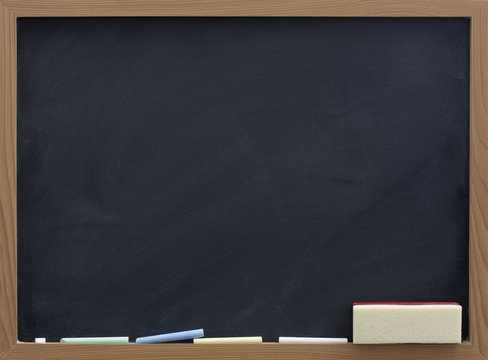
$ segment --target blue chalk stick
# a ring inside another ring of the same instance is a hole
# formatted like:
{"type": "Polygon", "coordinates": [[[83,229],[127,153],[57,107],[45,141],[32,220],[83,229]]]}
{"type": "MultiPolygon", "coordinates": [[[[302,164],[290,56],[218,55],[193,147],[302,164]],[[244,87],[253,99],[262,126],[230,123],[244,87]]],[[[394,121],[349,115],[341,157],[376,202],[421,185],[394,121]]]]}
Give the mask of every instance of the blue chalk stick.
{"type": "Polygon", "coordinates": [[[204,336],[204,329],[197,329],[195,330],[191,330],[171,333],[149,336],[136,338],[136,343],[143,344],[157,343],[166,342],[171,342],[199,338],[204,336]]]}

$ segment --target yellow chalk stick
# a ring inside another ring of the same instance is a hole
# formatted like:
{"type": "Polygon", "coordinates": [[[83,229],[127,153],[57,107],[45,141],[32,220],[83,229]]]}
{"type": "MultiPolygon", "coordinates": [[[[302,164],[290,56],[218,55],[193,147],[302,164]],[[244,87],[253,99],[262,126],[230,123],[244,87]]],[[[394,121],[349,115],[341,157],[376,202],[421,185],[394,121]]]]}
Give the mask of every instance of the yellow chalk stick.
{"type": "Polygon", "coordinates": [[[197,344],[253,344],[262,343],[262,337],[255,336],[257,337],[235,337],[213,338],[202,338],[194,339],[194,343],[197,344]]]}

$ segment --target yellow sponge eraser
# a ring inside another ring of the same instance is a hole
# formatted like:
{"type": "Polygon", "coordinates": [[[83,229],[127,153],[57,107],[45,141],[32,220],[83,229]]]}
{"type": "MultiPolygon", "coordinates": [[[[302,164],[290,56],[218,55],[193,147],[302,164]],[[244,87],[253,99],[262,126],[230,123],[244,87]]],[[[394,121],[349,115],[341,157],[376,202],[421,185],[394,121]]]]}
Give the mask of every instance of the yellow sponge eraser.
{"type": "Polygon", "coordinates": [[[353,303],[353,343],[360,344],[414,343],[460,343],[462,335],[462,307],[457,303],[433,302],[397,302],[393,303],[353,303]]]}

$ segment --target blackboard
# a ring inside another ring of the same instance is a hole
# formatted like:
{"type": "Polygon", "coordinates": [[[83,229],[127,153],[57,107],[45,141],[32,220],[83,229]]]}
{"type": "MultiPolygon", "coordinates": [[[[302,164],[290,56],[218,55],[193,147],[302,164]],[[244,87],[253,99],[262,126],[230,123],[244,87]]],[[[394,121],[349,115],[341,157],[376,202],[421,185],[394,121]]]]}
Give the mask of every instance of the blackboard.
{"type": "Polygon", "coordinates": [[[207,336],[263,335],[265,340],[274,341],[279,336],[327,336],[352,338],[351,305],[353,301],[458,301],[464,308],[463,338],[467,338],[468,285],[469,55],[469,19],[459,18],[26,18],[18,20],[18,293],[19,339],[26,342],[41,336],[53,341],[70,336],[138,336],[203,327],[207,336]]]}

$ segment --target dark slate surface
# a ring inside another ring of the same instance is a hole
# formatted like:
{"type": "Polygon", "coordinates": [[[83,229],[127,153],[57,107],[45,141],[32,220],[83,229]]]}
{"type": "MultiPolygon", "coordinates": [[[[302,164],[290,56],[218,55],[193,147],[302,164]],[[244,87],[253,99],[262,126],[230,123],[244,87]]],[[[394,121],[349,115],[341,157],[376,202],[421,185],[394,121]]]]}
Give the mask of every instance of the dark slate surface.
{"type": "Polygon", "coordinates": [[[144,335],[203,327],[208,336],[263,335],[267,341],[280,336],[317,336],[350,337],[352,333],[351,305],[353,301],[459,301],[464,307],[464,338],[467,334],[468,274],[469,19],[203,18],[71,18],[19,19],[18,207],[19,339],[27,342],[41,336],[53,340],[69,336],[144,335]]]}

